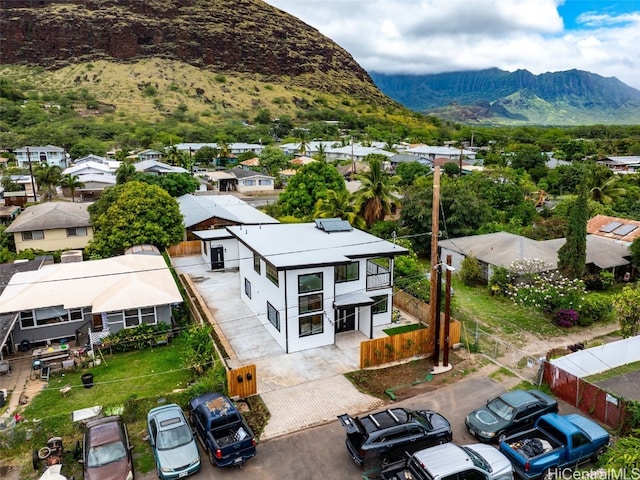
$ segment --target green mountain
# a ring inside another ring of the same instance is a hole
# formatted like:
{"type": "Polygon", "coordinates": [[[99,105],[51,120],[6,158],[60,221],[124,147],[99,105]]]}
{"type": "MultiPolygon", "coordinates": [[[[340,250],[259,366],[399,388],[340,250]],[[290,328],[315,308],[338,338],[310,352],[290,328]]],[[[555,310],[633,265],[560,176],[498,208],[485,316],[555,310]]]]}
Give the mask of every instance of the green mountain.
{"type": "Polygon", "coordinates": [[[435,115],[448,119],[465,123],[498,124],[577,125],[592,124],[640,124],[640,92],[615,78],[607,78],[585,71],[573,70],[535,75],[526,70],[519,70],[512,73],[495,68],[486,70],[454,72],[428,75],[401,75],[370,72],[370,76],[383,93],[414,111],[435,115]]]}

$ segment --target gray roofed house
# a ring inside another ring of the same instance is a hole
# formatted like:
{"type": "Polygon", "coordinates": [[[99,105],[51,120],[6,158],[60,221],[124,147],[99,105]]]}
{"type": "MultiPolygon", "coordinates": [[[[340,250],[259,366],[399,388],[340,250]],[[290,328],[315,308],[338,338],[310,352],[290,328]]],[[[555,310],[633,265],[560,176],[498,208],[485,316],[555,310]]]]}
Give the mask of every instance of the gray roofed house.
{"type": "Polygon", "coordinates": [[[56,202],[46,202],[28,207],[17,217],[4,232],[13,234],[17,253],[29,249],[48,251],[71,249],[83,249],[93,237],[93,228],[89,217],[88,204],[84,203],[56,202]]]}
{"type": "Polygon", "coordinates": [[[233,195],[196,195],[186,194],[177,198],[180,210],[184,218],[184,223],[188,232],[195,232],[199,230],[222,228],[228,225],[250,225],[280,223],[278,221],[233,195]]]}
{"type": "Polygon", "coordinates": [[[240,192],[258,192],[273,191],[275,187],[274,177],[258,172],[241,168],[232,168],[231,173],[238,179],[234,189],[240,192]]]}
{"type": "MultiPolygon", "coordinates": [[[[452,254],[452,264],[456,269],[460,269],[462,261],[466,256],[473,256],[479,261],[485,280],[492,278],[494,267],[502,267],[507,268],[516,260],[534,259],[541,260],[547,266],[539,271],[551,271],[557,269],[558,259],[558,251],[565,242],[564,238],[542,241],[537,241],[521,236],[505,232],[497,232],[488,234],[463,237],[438,241],[441,251],[440,256],[443,260],[448,254],[452,254]]],[[[592,272],[603,270],[609,270],[617,276],[622,276],[630,264],[631,253],[626,245],[614,244],[606,239],[591,235],[587,235],[587,248],[586,257],[587,271],[592,272]]]]}
{"type": "Polygon", "coordinates": [[[187,169],[181,167],[169,165],[156,160],[150,159],[142,160],[133,164],[137,172],[148,173],[160,175],[171,173],[190,173],[187,169]]]}

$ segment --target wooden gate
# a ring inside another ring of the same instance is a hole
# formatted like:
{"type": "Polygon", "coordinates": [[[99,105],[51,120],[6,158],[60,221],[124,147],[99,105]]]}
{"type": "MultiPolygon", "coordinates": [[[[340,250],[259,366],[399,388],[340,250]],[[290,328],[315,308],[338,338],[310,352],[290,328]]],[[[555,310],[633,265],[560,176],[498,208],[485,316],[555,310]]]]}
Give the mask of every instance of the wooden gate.
{"type": "Polygon", "coordinates": [[[236,397],[245,398],[257,394],[257,387],[256,366],[253,364],[230,370],[227,373],[227,382],[229,394],[230,397],[236,397]]]}

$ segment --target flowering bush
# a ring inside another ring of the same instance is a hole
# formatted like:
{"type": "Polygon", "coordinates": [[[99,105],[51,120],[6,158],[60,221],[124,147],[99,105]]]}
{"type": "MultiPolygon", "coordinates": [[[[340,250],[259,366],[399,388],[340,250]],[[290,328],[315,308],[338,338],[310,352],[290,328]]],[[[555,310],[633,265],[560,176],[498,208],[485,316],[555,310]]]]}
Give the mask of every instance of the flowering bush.
{"type": "Polygon", "coordinates": [[[554,316],[554,320],[557,325],[563,327],[570,327],[574,326],[578,323],[579,315],[576,311],[569,309],[561,309],[556,312],[554,316]]]}
{"type": "Polygon", "coordinates": [[[540,308],[545,314],[551,314],[561,309],[573,309],[577,310],[582,301],[582,298],[585,293],[584,283],[580,280],[576,279],[574,280],[568,279],[556,272],[547,272],[545,273],[532,275],[529,279],[520,281],[510,287],[509,296],[515,303],[531,307],[540,308]]]}

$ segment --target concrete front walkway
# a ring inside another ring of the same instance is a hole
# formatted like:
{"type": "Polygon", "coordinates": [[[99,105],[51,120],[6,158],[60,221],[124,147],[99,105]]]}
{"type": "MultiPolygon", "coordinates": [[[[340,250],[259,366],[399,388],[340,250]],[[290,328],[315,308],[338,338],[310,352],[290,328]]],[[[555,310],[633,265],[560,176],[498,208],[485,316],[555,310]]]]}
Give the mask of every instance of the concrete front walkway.
{"type": "Polygon", "coordinates": [[[235,356],[229,363],[233,368],[249,364],[256,364],[258,392],[271,413],[271,419],[261,438],[271,438],[330,421],[342,413],[358,414],[384,404],[381,400],[361,393],[342,375],[347,372],[359,369],[359,344],[367,338],[360,332],[346,332],[338,335],[336,344],[288,354],[284,352],[241,299],[240,280],[238,272],[211,272],[200,256],[172,258],[177,273],[189,275],[204,300],[234,352],[235,356]]]}

